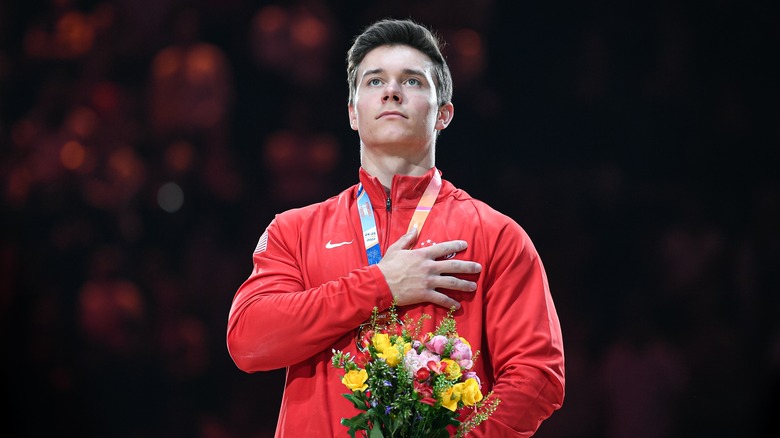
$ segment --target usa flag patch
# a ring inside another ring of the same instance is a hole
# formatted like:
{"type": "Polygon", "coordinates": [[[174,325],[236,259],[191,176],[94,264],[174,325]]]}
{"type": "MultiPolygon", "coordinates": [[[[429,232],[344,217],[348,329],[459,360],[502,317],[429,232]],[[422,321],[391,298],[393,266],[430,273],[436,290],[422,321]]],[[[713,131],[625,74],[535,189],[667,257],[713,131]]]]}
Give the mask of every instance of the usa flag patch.
{"type": "Polygon", "coordinates": [[[267,229],[261,236],[256,247],[254,252],[255,254],[263,252],[267,249],[268,233],[267,229]]]}

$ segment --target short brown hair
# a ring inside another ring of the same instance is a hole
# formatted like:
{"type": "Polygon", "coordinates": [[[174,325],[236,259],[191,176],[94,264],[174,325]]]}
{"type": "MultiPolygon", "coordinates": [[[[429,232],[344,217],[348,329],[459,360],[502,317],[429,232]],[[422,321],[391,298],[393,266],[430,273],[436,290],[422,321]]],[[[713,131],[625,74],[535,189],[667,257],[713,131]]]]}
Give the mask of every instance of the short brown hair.
{"type": "Polygon", "coordinates": [[[410,20],[385,19],[374,23],[368,27],[359,35],[355,39],[352,46],[347,53],[347,78],[349,86],[349,104],[353,104],[357,86],[357,70],[367,53],[380,46],[405,45],[418,50],[430,58],[433,63],[433,74],[439,107],[451,101],[453,92],[453,87],[451,74],[447,64],[441,52],[442,42],[434,33],[425,27],[410,20]]]}

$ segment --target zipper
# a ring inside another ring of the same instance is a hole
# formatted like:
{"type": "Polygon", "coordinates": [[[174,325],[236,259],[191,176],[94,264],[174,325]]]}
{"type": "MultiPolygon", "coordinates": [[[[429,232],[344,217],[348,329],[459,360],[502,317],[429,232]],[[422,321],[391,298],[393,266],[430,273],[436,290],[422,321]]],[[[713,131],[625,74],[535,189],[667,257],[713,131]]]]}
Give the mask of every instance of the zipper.
{"type": "Polygon", "coordinates": [[[386,206],[386,222],[384,236],[385,236],[385,240],[381,247],[383,250],[383,257],[387,248],[390,244],[390,233],[392,228],[391,225],[392,201],[392,191],[391,194],[386,197],[385,208],[386,206]]]}

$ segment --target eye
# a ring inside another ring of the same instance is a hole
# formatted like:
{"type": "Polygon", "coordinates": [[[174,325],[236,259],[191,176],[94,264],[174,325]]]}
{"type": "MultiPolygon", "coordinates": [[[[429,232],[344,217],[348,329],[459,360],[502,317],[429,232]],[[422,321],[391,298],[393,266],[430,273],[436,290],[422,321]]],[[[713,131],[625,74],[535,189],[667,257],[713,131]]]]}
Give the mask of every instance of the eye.
{"type": "Polygon", "coordinates": [[[423,83],[421,81],[415,78],[411,78],[406,81],[408,85],[415,86],[419,86],[423,83]]]}
{"type": "Polygon", "coordinates": [[[378,78],[372,78],[366,83],[370,86],[378,86],[382,84],[382,81],[378,78]]]}

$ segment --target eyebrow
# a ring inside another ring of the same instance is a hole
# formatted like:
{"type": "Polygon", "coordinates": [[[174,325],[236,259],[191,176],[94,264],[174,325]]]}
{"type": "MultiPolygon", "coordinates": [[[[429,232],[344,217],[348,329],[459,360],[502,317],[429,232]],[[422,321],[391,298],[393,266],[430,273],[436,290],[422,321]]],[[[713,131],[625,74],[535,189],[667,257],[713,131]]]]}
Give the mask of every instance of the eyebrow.
{"type": "MultiPolygon", "coordinates": [[[[418,75],[424,77],[426,76],[423,71],[415,69],[410,69],[406,68],[401,71],[406,75],[418,75]]],[[[386,70],[381,68],[377,68],[375,69],[371,69],[367,70],[362,74],[361,78],[373,74],[382,73],[386,70]]]]}

